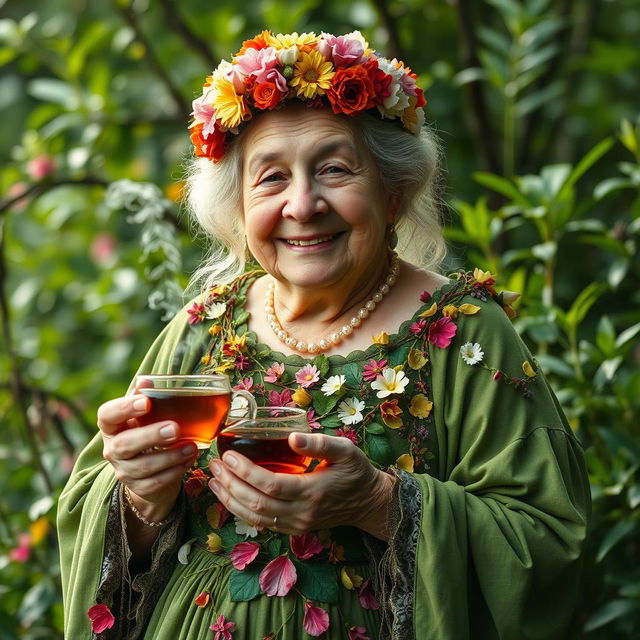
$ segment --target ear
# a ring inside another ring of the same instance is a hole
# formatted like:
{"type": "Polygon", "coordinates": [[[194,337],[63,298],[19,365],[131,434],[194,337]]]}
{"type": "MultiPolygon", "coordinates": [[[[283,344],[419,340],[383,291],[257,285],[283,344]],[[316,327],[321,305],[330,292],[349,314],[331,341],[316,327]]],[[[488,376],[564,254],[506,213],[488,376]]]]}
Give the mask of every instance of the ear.
{"type": "Polygon", "coordinates": [[[388,204],[386,221],[390,224],[394,223],[398,217],[401,204],[402,196],[399,194],[394,194],[389,197],[388,204]]]}

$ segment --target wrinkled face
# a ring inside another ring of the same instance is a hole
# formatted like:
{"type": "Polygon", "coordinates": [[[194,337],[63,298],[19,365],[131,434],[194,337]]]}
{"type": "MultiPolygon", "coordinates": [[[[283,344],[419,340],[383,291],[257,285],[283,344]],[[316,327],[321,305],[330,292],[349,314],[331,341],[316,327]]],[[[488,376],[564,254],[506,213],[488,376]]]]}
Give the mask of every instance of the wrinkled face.
{"type": "Polygon", "coordinates": [[[242,189],[245,230],[249,249],[265,270],[282,282],[311,289],[339,286],[350,292],[371,278],[378,278],[382,266],[386,265],[385,230],[392,217],[390,199],[380,185],[377,169],[367,149],[358,143],[348,122],[327,110],[292,107],[260,115],[247,131],[244,146],[242,189]]]}

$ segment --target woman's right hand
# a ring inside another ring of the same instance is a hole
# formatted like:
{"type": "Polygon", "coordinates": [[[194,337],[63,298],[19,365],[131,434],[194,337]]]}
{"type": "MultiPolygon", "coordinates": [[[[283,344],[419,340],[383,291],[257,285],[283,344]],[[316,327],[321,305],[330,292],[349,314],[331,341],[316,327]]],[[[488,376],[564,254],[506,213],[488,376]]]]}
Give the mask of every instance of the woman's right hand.
{"type": "Polygon", "coordinates": [[[197,448],[193,442],[178,448],[170,448],[179,435],[179,424],[169,421],[139,426],[138,419],[150,410],[150,399],[140,394],[133,394],[106,402],[98,410],[98,425],[104,441],[103,456],[112,466],[116,478],[129,489],[135,505],[144,517],[152,521],[162,520],[169,514],[179,493],[183,475],[193,464],[197,455],[197,448]]]}

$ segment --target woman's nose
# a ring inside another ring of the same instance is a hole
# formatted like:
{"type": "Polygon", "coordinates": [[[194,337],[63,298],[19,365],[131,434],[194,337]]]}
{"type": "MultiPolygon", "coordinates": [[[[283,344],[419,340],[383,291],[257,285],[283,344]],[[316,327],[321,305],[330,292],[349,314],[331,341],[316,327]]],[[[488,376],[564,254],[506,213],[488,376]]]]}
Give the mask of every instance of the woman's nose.
{"type": "Polygon", "coordinates": [[[299,179],[291,182],[287,189],[286,196],[286,200],[282,210],[282,216],[289,217],[301,221],[305,221],[318,214],[326,213],[329,209],[319,189],[312,180],[304,179],[299,179]]]}

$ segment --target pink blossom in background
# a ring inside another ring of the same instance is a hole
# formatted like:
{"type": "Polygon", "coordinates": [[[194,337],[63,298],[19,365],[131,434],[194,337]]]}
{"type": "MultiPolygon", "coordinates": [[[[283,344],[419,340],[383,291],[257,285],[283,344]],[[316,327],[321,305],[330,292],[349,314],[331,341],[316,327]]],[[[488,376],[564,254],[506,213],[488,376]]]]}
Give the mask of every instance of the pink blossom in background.
{"type": "Polygon", "coordinates": [[[89,252],[91,257],[97,264],[104,265],[110,262],[115,253],[116,242],[113,236],[107,233],[100,233],[95,235],[90,245],[89,252]]]}
{"type": "Polygon", "coordinates": [[[54,159],[49,156],[42,154],[30,160],[27,166],[27,173],[32,180],[41,180],[45,178],[55,171],[56,167],[54,159]]]}
{"type": "Polygon", "coordinates": [[[271,561],[261,572],[259,578],[260,589],[269,596],[285,596],[291,589],[297,580],[297,572],[295,567],[289,558],[283,555],[271,561]]]}
{"type": "Polygon", "coordinates": [[[106,630],[112,628],[115,622],[115,619],[108,606],[104,604],[98,604],[91,607],[87,612],[87,614],[91,621],[91,628],[94,633],[99,634],[106,630]]]}
{"type": "Polygon", "coordinates": [[[14,562],[24,563],[30,558],[32,543],[31,536],[26,533],[21,533],[17,535],[18,546],[9,551],[9,559],[14,562]]]}
{"type": "Polygon", "coordinates": [[[325,632],[329,627],[329,616],[326,610],[307,601],[304,606],[305,608],[305,612],[303,622],[303,628],[310,636],[318,636],[325,632]]]}
{"type": "Polygon", "coordinates": [[[256,558],[260,551],[260,544],[253,542],[242,542],[235,545],[234,546],[230,554],[231,561],[234,568],[239,570],[243,570],[256,558]]]}
{"type": "Polygon", "coordinates": [[[290,547],[295,556],[300,559],[307,559],[321,552],[324,548],[316,534],[308,532],[303,534],[290,536],[290,547]]]}
{"type": "MultiPolygon", "coordinates": [[[[8,198],[12,200],[21,196],[28,190],[28,185],[24,182],[19,181],[12,184],[9,188],[7,194],[8,198]]],[[[29,202],[29,197],[21,198],[15,201],[11,208],[14,212],[22,212],[26,207],[29,202]]]]}

